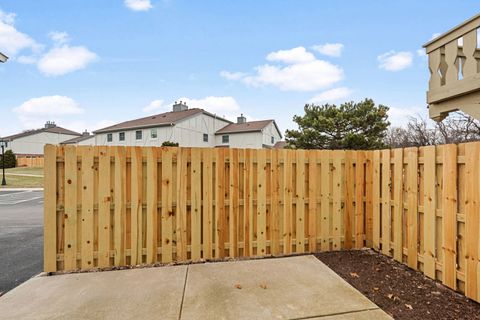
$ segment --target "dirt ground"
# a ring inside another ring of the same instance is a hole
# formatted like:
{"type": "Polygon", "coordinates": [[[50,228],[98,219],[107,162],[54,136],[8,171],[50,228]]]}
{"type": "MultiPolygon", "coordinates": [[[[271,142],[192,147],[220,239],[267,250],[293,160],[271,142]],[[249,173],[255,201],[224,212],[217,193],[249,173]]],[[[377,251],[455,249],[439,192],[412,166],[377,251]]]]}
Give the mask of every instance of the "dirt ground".
{"type": "Polygon", "coordinates": [[[317,254],[317,258],[327,265],[344,279],[381,308],[396,319],[420,319],[424,320],[431,319],[480,319],[480,304],[471,300],[460,294],[426,277],[421,273],[413,270],[383,255],[377,253],[372,250],[355,250],[351,251],[330,252],[317,254]]]}

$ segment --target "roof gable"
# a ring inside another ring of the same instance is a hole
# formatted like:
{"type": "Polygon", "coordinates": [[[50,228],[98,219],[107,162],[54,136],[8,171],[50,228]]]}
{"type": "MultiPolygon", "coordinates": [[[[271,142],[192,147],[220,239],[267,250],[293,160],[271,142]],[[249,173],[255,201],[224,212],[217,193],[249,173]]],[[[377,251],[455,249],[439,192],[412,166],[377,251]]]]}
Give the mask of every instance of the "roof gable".
{"type": "Polygon", "coordinates": [[[237,133],[256,132],[260,132],[270,124],[273,123],[280,137],[283,137],[276,123],[272,118],[268,120],[252,121],[241,123],[232,123],[219,130],[215,133],[216,135],[223,134],[233,134],[237,133]]]}
{"type": "Polygon", "coordinates": [[[45,132],[50,133],[62,134],[69,135],[79,136],[83,135],[79,133],[74,131],[57,126],[53,127],[45,128],[30,130],[16,134],[4,137],[2,138],[9,141],[10,141],[21,138],[45,132]]]}

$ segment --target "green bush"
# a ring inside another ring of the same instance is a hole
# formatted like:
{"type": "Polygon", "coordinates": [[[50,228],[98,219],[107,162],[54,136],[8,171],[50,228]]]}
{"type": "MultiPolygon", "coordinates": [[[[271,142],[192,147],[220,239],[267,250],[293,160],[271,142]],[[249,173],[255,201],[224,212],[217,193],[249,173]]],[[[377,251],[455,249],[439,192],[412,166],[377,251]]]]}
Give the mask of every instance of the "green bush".
{"type": "MultiPolygon", "coordinates": [[[[12,150],[6,150],[4,154],[4,158],[1,159],[0,160],[0,167],[3,167],[3,162],[5,162],[5,168],[12,168],[16,167],[16,158],[12,150]]],[[[1,154],[0,153],[0,158],[1,158],[1,154]]]]}
{"type": "Polygon", "coordinates": [[[168,141],[164,141],[161,146],[172,147],[178,147],[179,145],[179,143],[168,141]]]}

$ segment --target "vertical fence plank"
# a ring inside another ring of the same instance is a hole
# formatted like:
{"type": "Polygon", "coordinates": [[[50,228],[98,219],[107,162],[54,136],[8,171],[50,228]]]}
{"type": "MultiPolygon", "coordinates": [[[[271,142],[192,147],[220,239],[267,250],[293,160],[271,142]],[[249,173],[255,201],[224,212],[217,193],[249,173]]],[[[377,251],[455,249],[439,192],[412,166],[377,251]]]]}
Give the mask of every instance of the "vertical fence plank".
{"type": "Polygon", "coordinates": [[[309,252],[316,252],[317,248],[317,191],[318,187],[317,176],[318,172],[317,167],[317,157],[318,151],[314,150],[309,150],[308,153],[309,164],[308,175],[308,195],[309,199],[308,206],[308,219],[309,223],[308,228],[309,252]]]}
{"type": "Polygon", "coordinates": [[[305,175],[305,150],[298,150],[296,153],[296,193],[295,197],[296,201],[296,253],[304,253],[305,249],[305,242],[304,244],[305,236],[305,175]]]}
{"type": "Polygon", "coordinates": [[[173,259],[173,210],[172,205],[173,197],[172,164],[174,148],[166,147],[162,147],[162,163],[161,192],[161,226],[162,250],[161,259],[162,263],[170,263],[173,259]]]}
{"type": "Polygon", "coordinates": [[[480,143],[475,143],[465,144],[466,188],[465,232],[466,238],[465,250],[466,258],[465,293],[467,297],[477,301],[480,296],[478,296],[480,290],[478,277],[480,273],[478,261],[479,257],[479,249],[480,205],[480,155],[480,143]]]}
{"type": "Polygon", "coordinates": [[[215,258],[223,258],[225,249],[225,238],[226,238],[224,226],[225,226],[225,209],[224,205],[225,197],[225,187],[224,183],[225,177],[225,149],[219,147],[216,151],[216,183],[215,206],[215,214],[216,218],[215,225],[216,234],[215,251],[215,258]]]}
{"type": "Polygon", "coordinates": [[[57,237],[56,227],[57,215],[57,203],[56,199],[57,191],[57,185],[56,181],[57,177],[57,150],[55,146],[49,144],[44,147],[44,230],[44,272],[53,272],[57,271],[57,261],[56,257],[57,253],[57,247],[56,243],[57,237]]]}
{"type": "Polygon", "coordinates": [[[104,146],[101,146],[99,152],[99,186],[98,223],[99,227],[98,246],[98,267],[105,267],[110,266],[110,242],[111,220],[110,222],[111,211],[112,195],[110,186],[111,176],[111,149],[104,146]]]}
{"type": "Polygon", "coordinates": [[[131,155],[131,232],[131,253],[130,257],[132,266],[133,265],[142,263],[142,257],[141,253],[142,249],[142,204],[143,176],[142,151],[140,147],[133,147],[131,155]]]}
{"type": "Polygon", "coordinates": [[[239,208],[239,149],[230,149],[230,157],[229,155],[230,163],[229,171],[230,179],[230,187],[229,195],[230,193],[229,206],[229,223],[230,247],[229,251],[230,257],[236,257],[239,255],[238,248],[238,230],[239,208]]]}
{"type": "Polygon", "coordinates": [[[250,149],[246,149],[244,155],[245,155],[244,160],[244,255],[249,257],[252,253],[252,232],[251,230],[252,226],[251,222],[253,219],[251,218],[252,214],[253,206],[251,199],[251,187],[252,181],[250,176],[253,165],[253,161],[251,153],[253,151],[250,149]]]}
{"type": "Polygon", "coordinates": [[[353,205],[354,193],[354,181],[355,177],[353,167],[353,163],[354,151],[346,151],[345,160],[345,180],[344,184],[345,196],[345,202],[344,225],[344,249],[352,249],[353,231],[353,221],[354,209],[353,205]]]}
{"type": "Polygon", "coordinates": [[[436,184],[436,146],[424,147],[424,183],[425,188],[424,195],[424,271],[425,275],[435,280],[436,266],[436,251],[435,247],[436,241],[436,206],[437,201],[436,184]]]}
{"type": "Polygon", "coordinates": [[[330,162],[331,152],[326,150],[321,152],[321,251],[328,251],[330,248],[330,223],[329,219],[330,203],[330,162]]]}
{"type": "Polygon", "coordinates": [[[391,236],[391,208],[390,201],[391,197],[390,192],[390,150],[382,150],[382,196],[381,194],[382,200],[381,221],[382,225],[382,252],[383,254],[391,256],[390,246],[391,236]]]}
{"type": "Polygon", "coordinates": [[[283,196],[284,202],[284,230],[283,234],[284,250],[284,254],[290,254],[292,251],[292,199],[293,190],[292,173],[294,151],[284,149],[282,151],[284,162],[284,192],[283,196]]]}
{"type": "Polygon", "coordinates": [[[266,150],[257,150],[257,168],[258,172],[257,191],[257,255],[266,255],[266,192],[267,187],[266,174],[266,150]]]}
{"type": "Polygon", "coordinates": [[[280,190],[279,181],[279,153],[278,149],[273,149],[271,152],[271,175],[270,173],[271,181],[271,220],[271,255],[278,255],[280,251],[279,236],[280,238],[279,231],[280,226],[279,215],[279,194],[280,190]]]}
{"type": "Polygon", "coordinates": [[[366,161],[365,166],[365,219],[365,231],[366,241],[365,243],[367,247],[372,247],[373,239],[373,199],[372,195],[373,191],[373,151],[365,151],[365,157],[366,161]]]}
{"type": "Polygon", "coordinates": [[[187,260],[187,212],[187,161],[188,163],[187,150],[184,148],[179,148],[177,155],[177,170],[176,175],[177,179],[176,212],[176,229],[177,241],[176,245],[177,251],[176,255],[178,261],[183,261],[187,260]]]}
{"type": "Polygon", "coordinates": [[[146,236],[147,240],[146,247],[147,250],[146,255],[146,263],[151,264],[157,261],[157,229],[158,207],[157,183],[158,175],[157,152],[157,148],[153,147],[148,147],[147,152],[147,197],[146,236]]]}
{"type": "Polygon", "coordinates": [[[372,231],[373,235],[372,240],[373,250],[379,250],[380,246],[380,181],[380,150],[374,150],[373,153],[373,164],[372,173],[373,177],[372,198],[372,231]]]}
{"type": "Polygon", "coordinates": [[[418,233],[418,226],[419,222],[418,213],[418,149],[414,147],[408,149],[407,180],[407,194],[408,198],[407,207],[407,235],[408,243],[407,241],[408,253],[408,265],[410,268],[417,269],[418,233]]]}
{"type": "Polygon", "coordinates": [[[342,209],[342,203],[341,197],[343,193],[342,170],[342,161],[345,156],[345,152],[343,151],[336,150],[332,152],[333,158],[333,188],[332,192],[333,198],[333,214],[332,218],[333,228],[333,250],[339,250],[341,249],[342,209]]]}
{"type": "Polygon", "coordinates": [[[65,147],[65,224],[65,241],[64,264],[66,270],[73,270],[77,269],[77,157],[76,148],[69,145],[65,147]]]}
{"type": "Polygon", "coordinates": [[[82,232],[81,259],[81,269],[87,269],[92,268],[94,261],[93,257],[94,233],[94,219],[93,215],[94,199],[94,149],[90,146],[81,147],[81,171],[82,193],[81,202],[82,200],[81,215],[82,219],[81,228],[82,232]]]}
{"type": "Polygon", "coordinates": [[[192,236],[191,251],[191,256],[192,260],[199,260],[201,257],[201,189],[201,156],[200,149],[196,148],[192,148],[191,157],[191,171],[192,169],[191,178],[191,232],[192,236]]]}
{"type": "Polygon", "coordinates": [[[456,219],[457,211],[457,145],[443,145],[443,177],[444,181],[443,186],[443,242],[443,276],[442,283],[453,289],[456,289],[456,247],[457,225],[456,219]]]}
{"type": "Polygon", "coordinates": [[[212,149],[203,148],[202,151],[203,173],[202,175],[203,191],[203,207],[202,205],[203,213],[203,259],[211,259],[212,255],[213,233],[212,235],[213,227],[213,184],[212,149]]]}
{"type": "Polygon", "coordinates": [[[402,263],[403,251],[403,239],[402,235],[403,221],[403,149],[394,149],[394,171],[393,192],[394,190],[393,199],[394,206],[393,217],[393,227],[394,259],[402,263]]]}
{"type": "Polygon", "coordinates": [[[124,235],[126,230],[125,226],[126,206],[126,192],[125,188],[126,180],[126,152],[125,147],[115,147],[115,192],[114,201],[115,205],[114,214],[114,249],[115,251],[114,262],[116,266],[125,265],[125,246],[124,235]]]}
{"type": "Polygon", "coordinates": [[[365,153],[362,151],[357,151],[356,154],[355,179],[355,248],[361,248],[364,246],[365,224],[364,200],[365,178],[365,169],[364,165],[365,159],[365,153]]]}

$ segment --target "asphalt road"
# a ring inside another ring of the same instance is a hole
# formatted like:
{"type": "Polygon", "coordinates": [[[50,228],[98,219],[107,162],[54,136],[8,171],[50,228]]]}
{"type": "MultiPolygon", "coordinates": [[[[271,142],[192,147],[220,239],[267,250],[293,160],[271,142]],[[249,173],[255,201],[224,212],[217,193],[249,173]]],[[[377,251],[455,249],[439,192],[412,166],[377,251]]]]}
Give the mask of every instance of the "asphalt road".
{"type": "Polygon", "coordinates": [[[43,191],[4,191],[0,190],[0,295],[13,288],[25,281],[41,272],[43,267],[43,191]]]}

